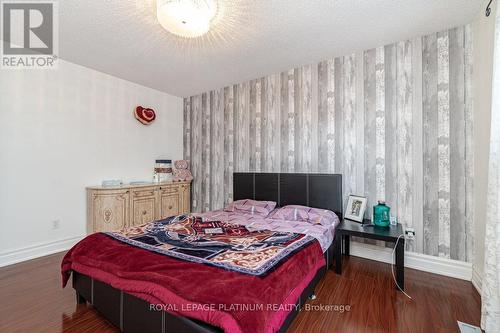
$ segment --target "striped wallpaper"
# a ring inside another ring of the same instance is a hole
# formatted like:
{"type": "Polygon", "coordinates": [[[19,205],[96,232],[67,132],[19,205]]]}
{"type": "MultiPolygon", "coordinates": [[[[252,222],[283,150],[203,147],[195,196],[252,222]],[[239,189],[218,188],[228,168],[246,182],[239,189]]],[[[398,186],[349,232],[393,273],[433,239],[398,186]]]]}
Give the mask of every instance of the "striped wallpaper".
{"type": "Polygon", "coordinates": [[[471,262],[473,254],[473,148],[472,135],[473,121],[471,76],[472,72],[472,42],[471,27],[465,26],[344,56],[204,93],[184,99],[184,157],[190,160],[194,176],[193,191],[193,211],[203,211],[220,208],[232,200],[232,173],[236,171],[289,172],[326,172],[343,174],[345,197],[350,193],[368,196],[368,216],[377,199],[385,199],[400,222],[416,229],[416,239],[407,245],[410,251],[471,262]]]}

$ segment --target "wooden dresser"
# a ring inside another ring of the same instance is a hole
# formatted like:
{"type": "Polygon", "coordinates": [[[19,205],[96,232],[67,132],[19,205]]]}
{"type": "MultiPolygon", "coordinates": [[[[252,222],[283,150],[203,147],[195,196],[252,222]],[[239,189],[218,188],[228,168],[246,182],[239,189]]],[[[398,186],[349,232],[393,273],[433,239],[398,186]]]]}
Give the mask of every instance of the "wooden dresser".
{"type": "Polygon", "coordinates": [[[87,229],[88,233],[118,230],[123,228],[142,224],[172,216],[182,214],[186,214],[190,212],[190,182],[170,182],[154,184],[128,185],[116,187],[87,187],[87,229]]]}

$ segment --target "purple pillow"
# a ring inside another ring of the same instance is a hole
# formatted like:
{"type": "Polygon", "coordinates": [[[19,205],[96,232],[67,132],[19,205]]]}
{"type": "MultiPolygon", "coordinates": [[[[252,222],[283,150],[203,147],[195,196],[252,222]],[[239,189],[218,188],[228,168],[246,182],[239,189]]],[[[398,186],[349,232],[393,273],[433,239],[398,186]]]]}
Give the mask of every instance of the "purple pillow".
{"type": "Polygon", "coordinates": [[[297,205],[288,205],[277,210],[270,218],[279,219],[291,221],[302,221],[314,224],[330,225],[337,224],[339,220],[335,213],[329,210],[323,209],[313,208],[305,206],[297,205]]]}
{"type": "Polygon", "coordinates": [[[242,212],[249,213],[253,215],[259,215],[264,217],[268,216],[271,211],[273,211],[276,205],[276,202],[270,201],[259,201],[248,199],[243,200],[238,200],[231,203],[225,208],[224,207],[224,211],[229,212],[242,212]]]}

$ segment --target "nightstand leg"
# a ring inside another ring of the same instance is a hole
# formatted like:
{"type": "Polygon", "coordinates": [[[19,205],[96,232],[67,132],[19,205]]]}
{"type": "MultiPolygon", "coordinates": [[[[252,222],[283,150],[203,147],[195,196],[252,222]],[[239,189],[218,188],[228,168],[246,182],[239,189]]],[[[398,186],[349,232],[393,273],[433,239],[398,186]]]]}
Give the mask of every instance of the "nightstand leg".
{"type": "Polygon", "coordinates": [[[350,254],[350,235],[345,235],[343,236],[344,246],[344,254],[347,256],[351,255],[350,254]]]}
{"type": "Polygon", "coordinates": [[[335,272],[338,274],[342,274],[342,235],[336,235],[334,242],[334,247],[335,267],[335,272]]]}
{"type": "Polygon", "coordinates": [[[404,284],[404,257],[405,243],[404,238],[401,238],[398,243],[396,249],[396,279],[398,284],[403,291],[405,287],[404,284]]]}

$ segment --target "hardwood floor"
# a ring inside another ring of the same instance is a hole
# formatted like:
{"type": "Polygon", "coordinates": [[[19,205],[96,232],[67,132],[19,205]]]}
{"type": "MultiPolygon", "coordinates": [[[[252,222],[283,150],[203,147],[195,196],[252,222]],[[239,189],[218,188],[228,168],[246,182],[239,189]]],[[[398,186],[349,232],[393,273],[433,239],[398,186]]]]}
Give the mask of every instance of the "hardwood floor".
{"type": "MultiPolygon", "coordinates": [[[[480,297],[470,282],[440,276],[410,269],[405,270],[407,291],[414,299],[408,299],[394,288],[389,265],[355,257],[345,258],[343,275],[338,276],[331,269],[316,288],[317,299],[306,303],[311,308],[302,310],[287,333],[319,332],[458,332],[457,320],[479,326],[480,316],[480,297]],[[334,305],[350,305],[349,311],[335,311],[334,305]],[[330,305],[332,309],[318,308],[322,305],[330,305]]],[[[62,290],[59,267],[63,253],[57,254],[0,269],[0,333],[21,332],[118,332],[118,330],[108,323],[89,305],[77,305],[74,290],[69,286],[62,290]]]]}

